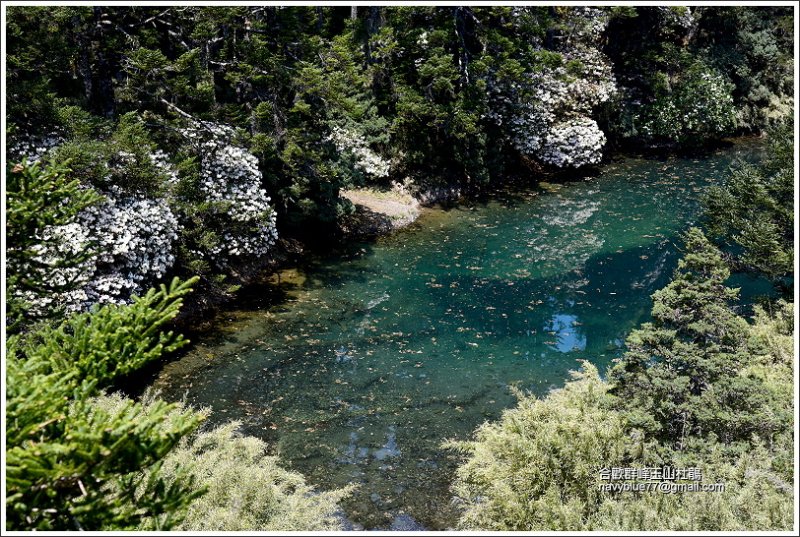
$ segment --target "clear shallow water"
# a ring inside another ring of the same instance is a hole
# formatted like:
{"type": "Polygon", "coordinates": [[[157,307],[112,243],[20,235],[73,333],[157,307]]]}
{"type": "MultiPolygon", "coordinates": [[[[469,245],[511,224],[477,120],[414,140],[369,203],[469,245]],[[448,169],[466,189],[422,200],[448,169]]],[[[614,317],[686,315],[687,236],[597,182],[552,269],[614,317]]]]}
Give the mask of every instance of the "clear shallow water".
{"type": "MultiPolygon", "coordinates": [[[[699,195],[706,186],[722,179],[735,156],[753,158],[753,144],[742,144],[704,159],[627,160],[605,167],[599,176],[498,197],[486,203],[427,212],[411,228],[283,275],[274,287],[253,291],[219,328],[180,359],[165,365],[154,384],[166,398],[212,408],[214,421],[241,420],[244,432],[266,439],[291,467],[322,489],[357,483],[360,487],[344,507],[349,519],[368,528],[386,528],[409,515],[429,529],[445,529],[453,525],[455,513],[449,489],[458,457],[439,448],[447,438],[467,439],[479,423],[495,418],[515,401],[509,390],[511,385],[540,394],[561,385],[582,358],[592,361],[602,370],[620,353],[626,333],[649,316],[651,294],[667,283],[679,257],[679,234],[696,219],[699,195]]],[[[742,279],[751,294],[768,290],[742,279]]]]}

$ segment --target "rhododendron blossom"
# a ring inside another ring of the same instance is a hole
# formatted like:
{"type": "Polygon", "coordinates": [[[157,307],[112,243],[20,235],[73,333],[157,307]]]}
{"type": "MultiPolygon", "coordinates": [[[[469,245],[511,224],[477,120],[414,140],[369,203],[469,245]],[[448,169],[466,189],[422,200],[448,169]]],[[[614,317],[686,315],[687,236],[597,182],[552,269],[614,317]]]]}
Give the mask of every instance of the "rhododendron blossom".
{"type": "Polygon", "coordinates": [[[390,169],[389,163],[379,155],[372,150],[363,136],[353,131],[339,127],[335,127],[329,137],[340,153],[350,152],[355,159],[355,166],[369,176],[379,178],[388,176],[390,169]]]}

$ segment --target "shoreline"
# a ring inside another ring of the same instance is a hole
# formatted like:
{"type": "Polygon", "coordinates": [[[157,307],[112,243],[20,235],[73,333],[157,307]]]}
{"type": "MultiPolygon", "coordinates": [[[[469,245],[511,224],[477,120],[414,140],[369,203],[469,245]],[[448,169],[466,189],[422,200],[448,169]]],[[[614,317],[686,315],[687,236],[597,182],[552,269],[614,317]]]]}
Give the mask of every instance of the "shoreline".
{"type": "MultiPolygon", "coordinates": [[[[456,182],[412,191],[399,182],[393,182],[390,188],[365,187],[344,190],[339,194],[354,204],[354,212],[336,223],[336,233],[328,248],[322,248],[292,236],[279,238],[276,249],[254,270],[241,274],[241,282],[234,292],[196,298],[208,290],[200,288],[186,298],[183,309],[174,323],[174,328],[189,336],[196,336],[214,328],[221,316],[235,304],[247,290],[261,286],[271,286],[282,281],[281,273],[294,272],[304,261],[327,251],[336,251],[351,242],[370,242],[401,230],[416,222],[424,211],[457,206],[467,202],[480,200],[488,194],[485,188],[469,188],[456,182]]],[[[495,190],[510,192],[535,188],[541,184],[556,184],[598,176],[608,167],[621,159],[630,158],[657,160],[685,156],[679,151],[634,151],[610,152],[599,165],[576,170],[539,170],[526,178],[521,174],[511,175],[493,183],[495,190]]],[[[757,143],[764,138],[756,134],[744,134],[723,139],[702,149],[696,156],[710,156],[716,151],[744,143],[757,143]]]]}

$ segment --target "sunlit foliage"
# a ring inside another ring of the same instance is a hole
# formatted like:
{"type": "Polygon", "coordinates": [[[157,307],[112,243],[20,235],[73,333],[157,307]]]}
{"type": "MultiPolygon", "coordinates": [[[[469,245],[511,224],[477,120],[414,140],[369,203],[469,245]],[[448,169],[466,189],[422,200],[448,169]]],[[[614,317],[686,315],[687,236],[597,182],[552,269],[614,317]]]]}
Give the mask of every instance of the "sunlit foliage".
{"type": "Polygon", "coordinates": [[[453,489],[463,504],[460,525],[466,529],[518,530],[740,530],[789,529],[793,523],[793,337],[793,304],[778,302],[772,315],[757,307],[753,325],[734,313],[729,303],[737,294],[723,285],[729,274],[720,254],[695,228],[686,235],[686,253],[670,285],[654,294],[653,320],[629,335],[628,350],[605,382],[589,364],[562,388],[541,399],[526,395],[497,422],[480,426],[473,441],[450,444],[468,455],[460,469],[453,489]],[[703,484],[723,484],[725,490],[666,493],[659,491],[608,491],[600,488],[602,469],[619,468],[700,468],[703,484]]]}
{"type": "Polygon", "coordinates": [[[794,190],[795,164],[793,155],[794,135],[791,122],[786,120],[769,131],[769,148],[764,159],[757,164],[740,163],[726,179],[722,186],[711,188],[705,200],[707,223],[710,235],[721,243],[739,266],[765,275],[777,282],[786,283],[793,269],[794,251],[794,190]]]}

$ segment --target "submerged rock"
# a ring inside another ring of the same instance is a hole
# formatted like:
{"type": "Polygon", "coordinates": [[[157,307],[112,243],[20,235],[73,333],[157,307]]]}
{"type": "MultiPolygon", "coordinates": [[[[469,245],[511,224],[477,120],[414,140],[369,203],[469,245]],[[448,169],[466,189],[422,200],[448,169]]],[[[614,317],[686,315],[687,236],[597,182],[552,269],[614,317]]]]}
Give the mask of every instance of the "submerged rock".
{"type": "Polygon", "coordinates": [[[351,432],[349,438],[349,442],[343,451],[342,456],[336,459],[340,464],[357,464],[363,461],[367,458],[369,450],[367,447],[361,447],[357,446],[358,436],[356,432],[351,432]]]}
{"type": "Polygon", "coordinates": [[[334,514],[334,518],[338,521],[341,526],[341,530],[346,531],[364,531],[364,526],[358,523],[351,521],[341,509],[334,514]]]}
{"type": "Polygon", "coordinates": [[[350,363],[353,359],[353,355],[349,354],[349,350],[343,346],[334,351],[336,356],[336,363],[350,363]]]}
{"type": "Polygon", "coordinates": [[[414,518],[407,514],[398,514],[393,520],[389,529],[392,531],[425,531],[428,529],[414,519],[414,518]]]}
{"type": "Polygon", "coordinates": [[[387,441],[384,446],[373,453],[373,457],[377,460],[381,461],[390,458],[400,457],[401,453],[396,441],[395,426],[390,426],[387,436],[387,441]]]}

